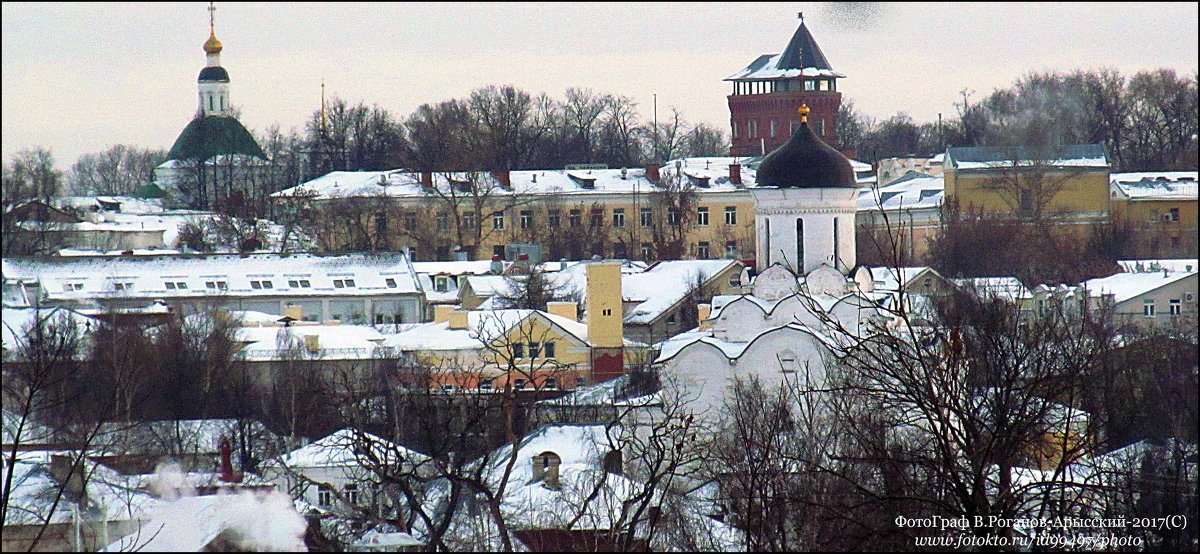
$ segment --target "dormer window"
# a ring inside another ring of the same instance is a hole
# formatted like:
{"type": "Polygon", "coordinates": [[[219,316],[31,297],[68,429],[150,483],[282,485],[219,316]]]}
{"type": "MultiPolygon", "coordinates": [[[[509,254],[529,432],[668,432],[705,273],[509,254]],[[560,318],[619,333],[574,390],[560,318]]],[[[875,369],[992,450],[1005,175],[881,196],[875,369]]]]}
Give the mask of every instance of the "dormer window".
{"type": "Polygon", "coordinates": [[[388,288],[397,288],[397,284],[394,278],[385,278],[385,283],[388,288]]]}

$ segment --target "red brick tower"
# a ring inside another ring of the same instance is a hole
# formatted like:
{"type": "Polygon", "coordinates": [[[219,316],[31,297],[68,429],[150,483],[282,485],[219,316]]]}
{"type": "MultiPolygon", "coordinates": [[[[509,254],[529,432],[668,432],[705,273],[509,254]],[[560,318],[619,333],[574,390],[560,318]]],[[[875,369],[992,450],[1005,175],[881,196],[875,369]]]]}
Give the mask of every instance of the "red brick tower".
{"type": "Polygon", "coordinates": [[[837,79],[846,76],[834,72],[804,23],[801,14],[801,23],[782,54],[762,55],[744,69],[724,80],[733,82],[733,92],[728,98],[731,116],[732,136],[731,156],[759,156],[771,152],[786,142],[799,127],[798,108],[805,103],[810,108],[809,127],[826,143],[840,149],[837,133],[837,120],[841,97],[837,89],[837,79]]]}

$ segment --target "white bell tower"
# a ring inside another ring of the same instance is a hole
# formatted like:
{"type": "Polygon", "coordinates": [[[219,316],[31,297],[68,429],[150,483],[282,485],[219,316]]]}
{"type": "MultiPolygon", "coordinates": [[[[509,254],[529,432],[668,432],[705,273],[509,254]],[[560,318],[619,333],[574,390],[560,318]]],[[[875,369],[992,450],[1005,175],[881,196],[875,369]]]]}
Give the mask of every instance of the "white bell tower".
{"type": "Polygon", "coordinates": [[[231,108],[229,93],[230,81],[227,71],[220,65],[220,54],[223,49],[223,44],[215,37],[215,6],[210,2],[209,10],[210,14],[210,36],[203,46],[206,56],[207,63],[200,73],[198,80],[199,110],[204,116],[214,116],[227,115],[231,108]]]}

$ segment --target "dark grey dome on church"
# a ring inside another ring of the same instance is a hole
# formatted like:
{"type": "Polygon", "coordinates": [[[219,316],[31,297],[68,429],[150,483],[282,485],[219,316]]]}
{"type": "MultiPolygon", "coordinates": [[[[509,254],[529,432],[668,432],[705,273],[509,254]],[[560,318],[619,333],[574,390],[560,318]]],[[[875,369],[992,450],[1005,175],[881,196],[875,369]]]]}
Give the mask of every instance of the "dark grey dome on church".
{"type": "Polygon", "coordinates": [[[802,123],[790,140],[766,156],[760,164],[756,174],[757,185],[784,188],[858,188],[854,171],[850,161],[838,151],[821,140],[806,123],[802,123]]]}
{"type": "Polygon", "coordinates": [[[199,74],[198,81],[202,82],[207,81],[212,81],[229,82],[229,76],[227,72],[223,67],[217,66],[209,66],[203,68],[199,74]]]}
{"type": "Polygon", "coordinates": [[[193,160],[204,161],[218,155],[237,154],[256,157],[264,160],[268,158],[252,136],[236,118],[225,116],[204,116],[193,119],[179,135],[166,157],[170,160],[193,160]]]}

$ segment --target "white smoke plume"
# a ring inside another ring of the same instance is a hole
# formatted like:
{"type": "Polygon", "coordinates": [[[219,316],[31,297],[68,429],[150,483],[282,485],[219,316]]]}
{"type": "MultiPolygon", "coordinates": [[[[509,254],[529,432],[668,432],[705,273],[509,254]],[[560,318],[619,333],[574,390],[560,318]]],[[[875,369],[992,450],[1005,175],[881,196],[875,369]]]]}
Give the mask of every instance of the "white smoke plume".
{"type": "Polygon", "coordinates": [[[224,516],[228,524],[226,532],[232,534],[228,537],[235,542],[241,550],[264,552],[299,551],[306,550],[303,538],[307,525],[306,521],[294,508],[293,502],[286,494],[273,490],[266,492],[256,492],[245,491],[230,499],[223,507],[225,511],[224,516]]]}

